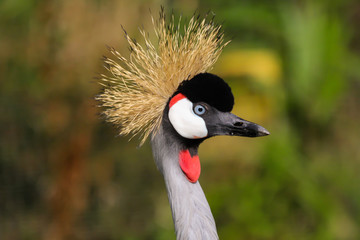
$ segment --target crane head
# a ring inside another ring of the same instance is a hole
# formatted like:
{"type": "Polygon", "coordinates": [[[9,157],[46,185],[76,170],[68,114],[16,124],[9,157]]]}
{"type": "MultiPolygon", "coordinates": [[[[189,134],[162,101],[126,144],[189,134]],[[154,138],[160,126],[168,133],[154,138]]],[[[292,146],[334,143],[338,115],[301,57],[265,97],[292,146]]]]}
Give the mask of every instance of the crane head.
{"type": "Polygon", "coordinates": [[[260,125],[247,121],[231,113],[234,103],[234,98],[231,89],[225,81],[218,76],[208,73],[201,73],[188,80],[183,81],[170,99],[168,105],[169,108],[168,113],[169,120],[173,127],[180,136],[187,139],[203,139],[218,135],[242,136],[247,137],[256,137],[269,135],[268,131],[260,125]]]}
{"type": "Polygon", "coordinates": [[[224,37],[220,25],[215,24],[212,20],[202,19],[194,15],[182,30],[182,21],[176,22],[173,15],[170,22],[166,21],[164,10],[163,9],[157,22],[153,18],[154,29],[157,39],[154,45],[146,32],[141,32],[147,47],[143,47],[125,33],[131,52],[128,60],[113,48],[109,48],[116,60],[104,57],[105,66],[109,73],[102,75],[100,82],[104,89],[96,98],[104,109],[103,114],[106,120],[119,127],[120,135],[140,136],[142,146],[149,135],[156,136],[164,119],[169,120],[175,133],[184,139],[198,139],[202,140],[215,135],[228,135],[254,137],[268,135],[269,131],[258,125],[244,120],[230,113],[234,104],[234,98],[230,88],[221,78],[206,72],[210,70],[218,58],[222,50],[229,42],[224,42],[224,37]]]}

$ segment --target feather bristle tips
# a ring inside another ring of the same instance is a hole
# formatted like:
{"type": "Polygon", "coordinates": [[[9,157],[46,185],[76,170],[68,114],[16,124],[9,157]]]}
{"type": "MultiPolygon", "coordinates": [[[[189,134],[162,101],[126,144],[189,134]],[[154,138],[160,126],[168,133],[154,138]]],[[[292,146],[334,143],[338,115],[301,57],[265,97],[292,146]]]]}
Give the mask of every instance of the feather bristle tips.
{"type": "Polygon", "coordinates": [[[103,113],[107,121],[120,127],[120,135],[140,136],[141,146],[151,133],[155,133],[161,123],[163,111],[168,100],[173,94],[183,80],[190,79],[199,73],[210,71],[227,42],[223,43],[223,34],[219,25],[215,25],[213,20],[207,21],[207,17],[202,19],[194,15],[186,25],[182,24],[181,16],[177,21],[172,13],[169,23],[166,22],[165,11],[161,9],[159,20],[152,20],[157,41],[157,46],[151,42],[148,34],[143,29],[139,29],[144,41],[144,48],[124,31],[126,39],[131,50],[129,58],[124,57],[112,47],[108,47],[114,58],[103,57],[103,63],[109,74],[101,75],[100,84],[105,88],[96,98],[104,109],[103,113]]]}

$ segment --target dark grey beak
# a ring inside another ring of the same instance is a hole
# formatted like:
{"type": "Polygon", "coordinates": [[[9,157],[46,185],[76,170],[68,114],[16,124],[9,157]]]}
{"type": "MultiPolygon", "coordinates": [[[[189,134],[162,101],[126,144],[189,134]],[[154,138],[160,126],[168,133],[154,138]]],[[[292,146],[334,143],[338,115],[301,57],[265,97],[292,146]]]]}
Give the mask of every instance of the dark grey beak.
{"type": "Polygon", "coordinates": [[[236,116],[236,115],[232,115],[237,118],[235,118],[235,123],[231,123],[224,128],[227,129],[228,134],[232,136],[237,136],[256,137],[265,136],[270,134],[268,130],[261,126],[252,122],[247,121],[236,116]]]}
{"type": "Polygon", "coordinates": [[[206,124],[209,132],[209,136],[224,135],[237,136],[252,137],[256,137],[265,136],[270,134],[268,130],[263,127],[259,125],[245,120],[231,113],[225,112],[217,112],[215,118],[214,116],[206,121],[206,124]]]}

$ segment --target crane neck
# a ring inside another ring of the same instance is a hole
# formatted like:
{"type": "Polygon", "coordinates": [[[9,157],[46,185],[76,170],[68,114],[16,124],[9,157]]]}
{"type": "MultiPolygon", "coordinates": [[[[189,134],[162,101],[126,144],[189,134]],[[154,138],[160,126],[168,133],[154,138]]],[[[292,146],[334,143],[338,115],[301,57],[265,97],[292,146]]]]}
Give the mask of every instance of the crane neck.
{"type": "Polygon", "coordinates": [[[159,170],[162,174],[165,182],[174,223],[177,239],[198,240],[205,239],[210,240],[214,240],[218,239],[215,222],[208,203],[198,180],[198,176],[201,172],[197,172],[197,167],[191,165],[200,165],[197,153],[198,144],[189,145],[179,140],[176,135],[172,131],[165,119],[156,134],[152,138],[152,148],[155,162],[159,170]]]}

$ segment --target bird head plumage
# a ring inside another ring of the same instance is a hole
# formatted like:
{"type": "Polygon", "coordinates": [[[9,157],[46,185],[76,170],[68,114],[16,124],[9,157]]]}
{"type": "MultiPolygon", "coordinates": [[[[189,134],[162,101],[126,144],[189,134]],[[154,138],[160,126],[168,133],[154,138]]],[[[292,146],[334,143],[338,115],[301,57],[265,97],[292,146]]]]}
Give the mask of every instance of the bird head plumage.
{"type": "MultiPolygon", "coordinates": [[[[105,88],[96,98],[105,109],[103,113],[107,121],[120,127],[120,135],[140,135],[142,145],[150,134],[155,134],[161,123],[165,109],[167,109],[170,122],[178,133],[184,138],[204,138],[214,135],[225,134],[215,122],[219,113],[230,112],[234,104],[234,98],[229,87],[221,78],[209,73],[221,52],[228,42],[224,42],[224,38],[220,25],[216,25],[212,19],[202,18],[194,15],[187,24],[182,24],[181,18],[176,22],[173,14],[168,23],[163,8],[157,21],[152,18],[157,45],[151,42],[149,36],[144,30],[140,30],[144,43],[144,47],[133,39],[124,30],[126,39],[130,47],[130,57],[126,58],[113,48],[109,48],[114,58],[104,57],[105,66],[109,73],[101,76],[101,83],[105,88]],[[176,107],[169,107],[176,104],[176,107]]],[[[240,135],[234,130],[228,129],[225,133],[226,135],[240,135]]],[[[230,118],[231,124],[239,123],[239,119],[230,118]]]]}
{"type": "Polygon", "coordinates": [[[156,132],[161,122],[163,111],[169,99],[184,80],[189,80],[200,73],[208,72],[217,60],[224,46],[223,35],[221,31],[221,26],[215,25],[212,20],[201,19],[194,15],[186,25],[182,27],[182,20],[175,21],[173,14],[168,24],[164,11],[162,9],[158,21],[152,20],[158,44],[153,44],[145,30],[140,30],[146,46],[141,45],[124,32],[131,50],[129,58],[125,58],[113,48],[109,48],[115,59],[104,57],[105,66],[109,73],[101,76],[101,82],[104,87],[103,92],[96,97],[105,109],[103,113],[107,121],[120,126],[120,135],[140,135],[142,145],[150,134],[156,132]]]}

